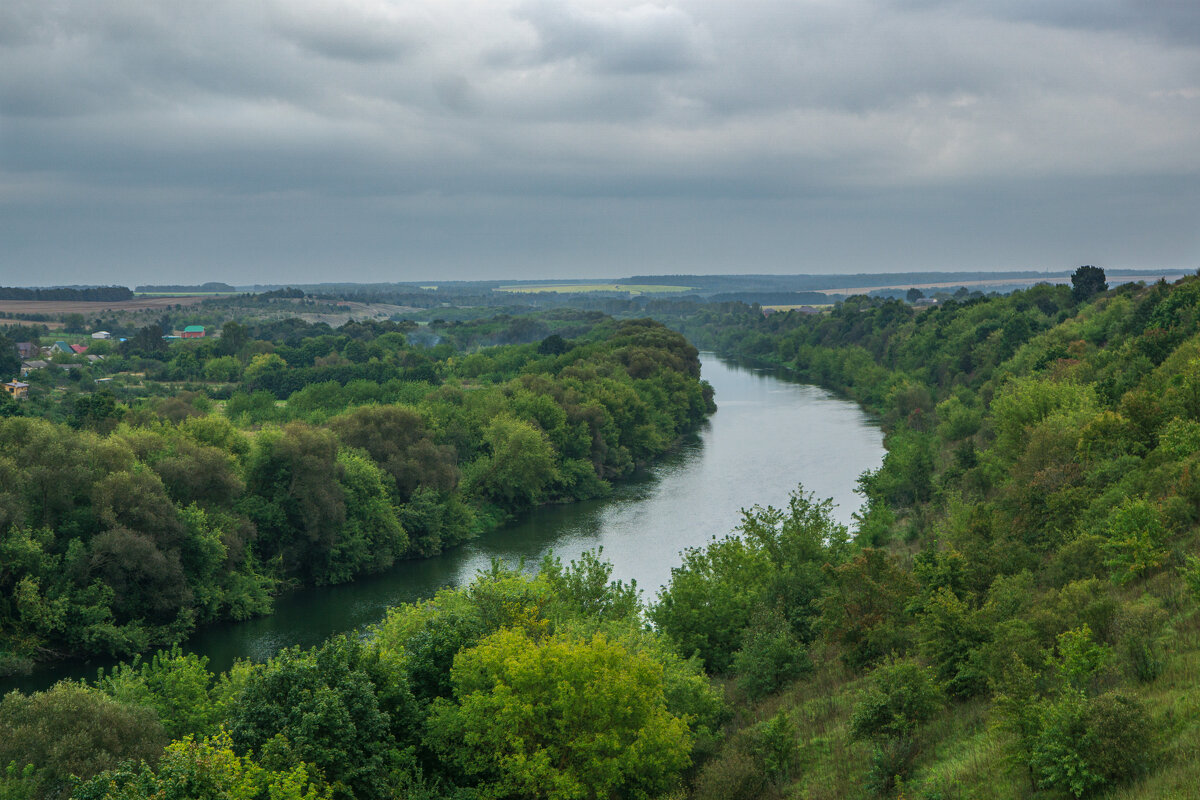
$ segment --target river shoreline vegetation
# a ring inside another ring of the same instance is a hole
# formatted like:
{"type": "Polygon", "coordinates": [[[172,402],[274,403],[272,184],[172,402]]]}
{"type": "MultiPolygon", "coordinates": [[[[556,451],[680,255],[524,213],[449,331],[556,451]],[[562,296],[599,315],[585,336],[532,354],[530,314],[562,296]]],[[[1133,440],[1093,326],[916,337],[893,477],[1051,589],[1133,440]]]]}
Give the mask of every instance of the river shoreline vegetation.
{"type": "Polygon", "coordinates": [[[535,343],[462,351],[411,346],[396,322],[350,323],[337,329],[294,321],[248,326],[228,321],[219,338],[168,342],[152,325],[107,352],[103,369],[138,374],[137,383],[90,391],[51,368],[38,371],[31,400],[0,399],[0,671],[17,672],[39,660],[96,655],[127,656],[178,643],[199,624],[268,613],[275,594],[292,587],[339,583],[388,568],[398,559],[433,555],[539,504],[595,497],[663,453],[714,410],[710,388],[700,380],[697,350],[659,323],[595,318],[575,329],[573,339],[553,334],[535,343]]]}
{"type": "MultiPolygon", "coordinates": [[[[1101,270],[1080,268],[1071,287],[1042,285],[1003,296],[962,296],[920,309],[896,299],[853,296],[825,313],[772,313],[740,303],[659,307],[658,318],[699,347],[779,365],[855,399],[884,421],[887,455],[858,485],[865,501],[852,532],[831,519],[829,503],[798,489],[785,508],[749,508],[730,536],[687,551],[659,596],[644,600],[595,554],[568,565],[548,558],[534,576],[496,565],[472,584],[393,611],[365,637],[343,637],[214,676],[201,658],[173,650],[37,694],[9,693],[0,706],[0,797],[593,798],[1147,798],[1200,796],[1200,557],[1200,279],[1107,289],[1101,270]]],[[[418,398],[403,385],[351,394],[352,382],[293,387],[290,372],[345,365],[298,361],[285,343],[239,362],[241,383],[219,413],[200,398],[166,397],[128,407],[117,421],[87,405],[75,425],[14,416],[2,425],[46,426],[57,465],[83,446],[54,443],[89,436],[95,480],[69,507],[56,505],[52,471],[7,502],[25,515],[11,524],[3,563],[78,582],[47,536],[92,526],[74,561],[99,576],[77,607],[113,604],[116,564],[144,561],[137,533],[170,506],[177,524],[141,536],[161,554],[175,545],[180,565],[225,563],[166,541],[223,542],[224,514],[240,514],[275,551],[242,547],[247,559],[313,582],[354,572],[381,550],[369,534],[423,530],[394,509],[401,486],[444,479],[471,523],[559,495],[580,496],[653,454],[712,408],[694,369],[695,349],[657,324],[600,320],[590,335],[535,329],[541,341],[463,355],[452,343],[484,342],[515,325],[508,316],[441,324],[447,343],[410,352],[401,332],[373,333],[370,344],[392,335],[401,368],[433,372],[418,398]],[[313,477],[298,497],[287,494],[291,475],[338,476],[343,495],[388,500],[345,507],[341,525],[364,537],[348,553],[309,557],[328,538],[322,497],[330,482],[313,477]],[[247,503],[210,511],[207,492],[227,491],[169,462],[204,457],[228,467],[247,503]],[[403,457],[370,449],[393,435],[371,401],[416,407],[403,457]],[[608,410],[611,426],[561,404],[593,383],[570,384],[573,369],[590,369],[609,382],[592,406],[608,410]],[[580,420],[577,473],[560,457],[553,420],[580,420]],[[497,452],[530,469],[529,492],[511,493],[497,452]],[[282,530],[287,523],[306,534],[290,562],[282,530]],[[445,446],[458,452],[456,480],[445,479],[445,446]],[[591,450],[607,431],[619,452],[591,450]],[[450,435],[472,418],[474,439],[450,435]],[[165,421],[177,401],[196,410],[165,421]]],[[[28,637],[63,618],[35,580],[3,591],[28,637]]],[[[579,324],[564,315],[525,320],[522,326],[579,324]]],[[[130,571],[132,598],[152,586],[130,571]]]]}

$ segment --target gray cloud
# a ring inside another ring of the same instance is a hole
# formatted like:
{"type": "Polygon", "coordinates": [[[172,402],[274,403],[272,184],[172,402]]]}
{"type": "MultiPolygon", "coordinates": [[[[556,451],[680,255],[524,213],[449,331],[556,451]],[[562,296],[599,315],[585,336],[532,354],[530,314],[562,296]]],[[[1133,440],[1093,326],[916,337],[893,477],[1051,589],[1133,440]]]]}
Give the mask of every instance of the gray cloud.
{"type": "Polygon", "coordinates": [[[1005,233],[974,259],[1030,267],[1034,246],[1057,259],[1076,220],[1091,214],[1107,223],[1093,232],[1099,249],[1143,260],[1196,258],[1200,156],[1200,12],[1193,2],[1039,2],[706,0],[648,3],[637,0],[285,0],[141,3],[134,0],[11,0],[0,5],[0,230],[7,232],[0,270],[55,269],[45,280],[61,281],[95,261],[165,258],[156,241],[188,242],[188,263],[213,265],[235,259],[237,242],[268,270],[287,262],[320,274],[335,254],[312,239],[316,230],[372,270],[417,247],[423,255],[404,269],[449,268],[473,274],[537,263],[615,275],[640,247],[665,262],[672,245],[695,261],[692,269],[800,269],[792,254],[819,238],[823,272],[838,270],[838,246],[822,232],[845,231],[841,259],[850,267],[965,266],[964,230],[984,247],[989,220],[1005,233]],[[1159,208],[1158,222],[1130,207],[1125,187],[1138,187],[1139,208],[1159,208]]]}

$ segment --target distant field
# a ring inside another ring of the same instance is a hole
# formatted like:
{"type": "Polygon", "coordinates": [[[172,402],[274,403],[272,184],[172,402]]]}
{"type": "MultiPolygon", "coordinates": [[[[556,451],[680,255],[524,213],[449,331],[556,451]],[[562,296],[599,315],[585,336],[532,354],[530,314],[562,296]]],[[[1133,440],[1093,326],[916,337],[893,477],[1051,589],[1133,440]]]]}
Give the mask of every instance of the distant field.
{"type": "Polygon", "coordinates": [[[12,318],[0,317],[0,325],[38,325],[45,326],[50,329],[58,329],[64,327],[64,323],[55,321],[34,321],[12,318]]]}
{"type": "Polygon", "coordinates": [[[769,309],[780,312],[784,312],[802,308],[812,308],[822,310],[832,308],[832,304],[811,304],[773,305],[763,305],[762,308],[769,309]]]}
{"type": "Polygon", "coordinates": [[[0,316],[8,314],[35,314],[90,313],[103,310],[132,311],[164,308],[175,305],[192,305],[205,300],[205,296],[192,295],[180,296],[138,296],[131,300],[115,301],[48,301],[0,300],[0,316]]]}
{"type": "Polygon", "coordinates": [[[514,293],[581,293],[604,292],[625,292],[633,294],[668,293],[690,291],[693,287],[686,286],[632,284],[555,284],[508,286],[497,287],[494,291],[514,293]]]}
{"type": "Polygon", "coordinates": [[[232,296],[237,293],[225,292],[136,292],[134,296],[139,298],[166,297],[205,297],[232,296]]]}

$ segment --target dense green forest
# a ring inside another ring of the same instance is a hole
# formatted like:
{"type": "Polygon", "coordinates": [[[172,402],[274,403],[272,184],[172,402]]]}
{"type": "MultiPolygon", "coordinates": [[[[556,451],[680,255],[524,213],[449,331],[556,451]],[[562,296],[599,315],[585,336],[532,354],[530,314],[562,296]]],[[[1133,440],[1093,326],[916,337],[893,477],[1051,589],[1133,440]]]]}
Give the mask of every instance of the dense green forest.
{"type": "Polygon", "coordinates": [[[101,365],[108,373],[139,376],[100,391],[52,365],[32,374],[30,400],[0,399],[0,670],[17,671],[40,659],[97,654],[127,655],[178,642],[199,624],[267,613],[277,592],[294,586],[337,583],[385,569],[401,558],[433,555],[536,505],[597,496],[662,453],[713,410],[711,389],[700,381],[697,351],[679,335],[654,322],[595,318],[572,340],[552,335],[537,343],[464,352],[412,347],[394,323],[352,323],[338,329],[292,321],[249,326],[229,321],[218,338],[169,342],[150,327],[110,351],[101,365]]]}
{"type": "MultiPolygon", "coordinates": [[[[534,578],[496,567],[469,586],[394,611],[366,639],[340,639],[212,676],[201,659],[173,652],[31,696],[12,692],[0,705],[0,762],[12,763],[0,791],[11,797],[441,797],[946,798],[1190,797],[1199,795],[1200,558],[1200,278],[1107,290],[1101,276],[1084,268],[1072,287],[1039,286],[1007,296],[955,298],[921,310],[895,300],[854,297],[823,314],[773,314],[736,302],[661,313],[697,345],[778,364],[856,399],[884,420],[888,452],[880,469],[861,476],[862,507],[852,532],[831,520],[829,503],[798,490],[786,508],[751,508],[731,535],[687,552],[660,595],[642,601],[593,555],[567,567],[550,559],[534,578]]],[[[626,335],[672,341],[659,327],[605,323],[614,333],[592,352],[636,384],[639,359],[606,351],[626,335]]],[[[454,359],[454,371],[474,359],[524,352],[522,366],[563,363],[558,339],[454,359]]],[[[494,380],[498,394],[522,379],[476,360],[469,374],[457,371],[460,395],[494,380]]],[[[253,440],[288,435],[278,420],[251,431],[209,412],[170,429],[205,423],[253,440]]],[[[335,437],[355,412],[311,407],[306,433],[335,437]]],[[[137,429],[125,420],[102,441],[135,449],[137,429]]],[[[245,420],[292,407],[243,400],[245,420]]],[[[683,388],[694,353],[677,342],[683,388]]],[[[481,321],[454,334],[469,339],[495,322],[481,321]]],[[[430,432],[458,421],[429,414],[430,432]]],[[[260,393],[285,389],[264,381],[260,393]]]]}

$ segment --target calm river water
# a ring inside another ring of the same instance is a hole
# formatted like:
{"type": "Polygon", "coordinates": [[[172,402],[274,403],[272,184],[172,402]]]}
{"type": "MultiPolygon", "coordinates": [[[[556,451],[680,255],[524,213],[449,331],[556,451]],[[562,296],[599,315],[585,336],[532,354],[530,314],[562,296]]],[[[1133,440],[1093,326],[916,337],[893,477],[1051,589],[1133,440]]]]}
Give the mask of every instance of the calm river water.
{"type": "MultiPolygon", "coordinates": [[[[833,498],[837,519],[848,524],[861,499],[852,492],[859,474],[879,466],[883,455],[881,430],[858,406],[812,386],[797,383],[777,372],[745,367],[702,353],[702,376],[714,386],[718,410],[700,431],[640,479],[620,486],[605,499],[545,508],[480,540],[434,558],[401,563],[386,573],[341,586],[305,590],[281,599],[271,617],[207,627],[187,642],[184,648],[207,655],[213,670],[226,670],[237,657],[264,660],[289,645],[313,646],[334,633],[360,629],[381,619],[388,607],[429,597],[442,587],[462,585],[497,558],[514,565],[523,559],[530,570],[551,550],[566,562],[588,549],[603,548],[603,557],[614,565],[614,578],[636,581],[646,600],[652,600],[680,560],[680,551],[728,533],[740,522],[740,509],[757,504],[782,506],[799,483],[820,498],[833,498]]],[[[94,677],[98,663],[47,670],[23,680],[0,682],[0,690],[42,688],[61,677],[94,677]]]]}

